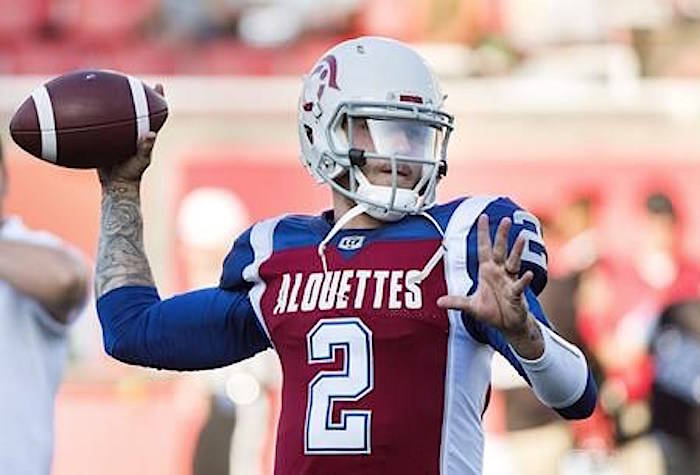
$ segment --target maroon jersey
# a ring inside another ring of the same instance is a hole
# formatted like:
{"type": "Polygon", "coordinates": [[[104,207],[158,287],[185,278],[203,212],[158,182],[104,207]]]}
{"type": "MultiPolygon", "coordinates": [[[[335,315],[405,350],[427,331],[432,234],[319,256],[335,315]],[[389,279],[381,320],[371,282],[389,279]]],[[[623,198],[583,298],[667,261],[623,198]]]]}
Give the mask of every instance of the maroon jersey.
{"type": "Polygon", "coordinates": [[[324,273],[318,247],[332,226],[325,217],[288,216],[258,223],[239,240],[225,263],[222,286],[250,285],[249,299],[263,329],[279,356],[283,371],[282,405],[278,431],[275,474],[480,473],[484,446],[481,419],[486,401],[494,343],[477,337],[460,313],[437,308],[436,298],[447,293],[466,294],[472,290],[477,277],[476,242],[476,218],[485,211],[492,215],[493,230],[503,216],[514,218],[511,245],[517,233],[525,230],[532,235],[531,264],[539,267],[537,282],[543,283],[543,255],[536,220],[507,200],[491,198],[471,198],[432,208],[430,212],[441,229],[423,216],[414,216],[371,230],[341,230],[324,250],[329,270],[324,273]]]}

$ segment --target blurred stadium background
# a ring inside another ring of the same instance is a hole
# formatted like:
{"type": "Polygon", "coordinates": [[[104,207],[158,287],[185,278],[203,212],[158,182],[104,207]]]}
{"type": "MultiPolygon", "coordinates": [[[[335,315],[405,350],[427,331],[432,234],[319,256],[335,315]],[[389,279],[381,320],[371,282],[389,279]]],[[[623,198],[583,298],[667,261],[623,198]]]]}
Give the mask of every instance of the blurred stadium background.
{"type": "MultiPolygon", "coordinates": [[[[700,165],[700,0],[22,0],[0,0],[0,132],[8,158],[10,181],[7,212],[20,214],[31,226],[47,229],[80,247],[90,259],[95,255],[99,214],[99,189],[93,172],[60,170],[23,154],[9,139],[7,125],[16,107],[38,85],[52,76],[80,68],[118,69],[164,85],[171,115],[157,142],[154,162],[145,181],[146,245],[162,296],[217,282],[221,262],[235,235],[255,220],[287,211],[318,212],[330,203],[325,189],[316,187],[299,164],[295,110],[301,75],[325,49],[341,39],[364,34],[391,36],[414,44],[441,76],[457,126],[450,153],[450,171],[440,190],[443,200],[461,194],[508,194],[541,217],[550,254],[552,310],[560,302],[575,302],[559,312],[559,323],[598,363],[602,408],[591,422],[570,426],[540,413],[496,361],[494,372],[495,392],[487,416],[488,437],[485,473],[526,473],[528,454],[548,461],[550,473],[660,473],[659,416],[653,401],[658,382],[648,344],[664,304],[698,295],[700,165]],[[676,219],[668,237],[653,218],[663,214],[670,202],[676,219]]],[[[103,354],[94,308],[88,308],[72,334],[72,358],[57,404],[54,475],[143,473],[164,474],[218,473],[206,465],[227,425],[235,427],[231,455],[232,474],[270,473],[279,382],[275,357],[269,354],[245,364],[202,375],[139,370],[111,361],[103,354]]],[[[686,372],[678,398],[694,411],[700,399],[700,380],[686,372]]]]}

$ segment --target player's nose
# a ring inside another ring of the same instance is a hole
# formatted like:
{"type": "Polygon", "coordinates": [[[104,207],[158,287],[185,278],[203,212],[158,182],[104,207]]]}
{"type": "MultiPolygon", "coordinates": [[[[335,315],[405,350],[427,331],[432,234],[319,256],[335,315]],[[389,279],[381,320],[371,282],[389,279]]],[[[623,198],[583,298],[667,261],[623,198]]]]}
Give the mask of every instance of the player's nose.
{"type": "Polygon", "coordinates": [[[404,155],[408,155],[412,149],[410,141],[404,132],[398,131],[391,135],[391,143],[392,151],[397,154],[404,155]]]}

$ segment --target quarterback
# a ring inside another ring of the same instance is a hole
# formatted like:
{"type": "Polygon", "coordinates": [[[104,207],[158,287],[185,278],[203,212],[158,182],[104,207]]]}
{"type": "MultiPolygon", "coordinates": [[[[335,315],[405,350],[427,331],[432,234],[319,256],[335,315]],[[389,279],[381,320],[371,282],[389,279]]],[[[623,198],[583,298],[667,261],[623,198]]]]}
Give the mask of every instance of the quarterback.
{"type": "Polygon", "coordinates": [[[193,370],[230,365],[271,347],[278,353],[283,371],[282,405],[278,431],[275,472],[279,474],[365,473],[480,474],[484,442],[481,421],[488,402],[491,359],[495,351],[501,353],[529,384],[538,398],[567,419],[586,418],[595,408],[597,392],[581,350],[562,339],[550,326],[536,298],[547,282],[547,255],[537,218],[505,197],[471,196],[437,205],[436,187],[447,171],[447,148],[454,120],[443,108],[444,97],[434,75],[419,54],[397,41],[365,36],[339,44],[322,56],[305,77],[297,112],[302,161],[315,179],[331,188],[333,207],[319,216],[285,215],[258,222],[238,237],[224,262],[219,286],[160,299],[144,252],[139,192],[142,174],[149,164],[156,134],[148,134],[131,160],[99,172],[103,193],[96,281],[97,306],[107,353],[126,363],[178,370],[193,370]]]}

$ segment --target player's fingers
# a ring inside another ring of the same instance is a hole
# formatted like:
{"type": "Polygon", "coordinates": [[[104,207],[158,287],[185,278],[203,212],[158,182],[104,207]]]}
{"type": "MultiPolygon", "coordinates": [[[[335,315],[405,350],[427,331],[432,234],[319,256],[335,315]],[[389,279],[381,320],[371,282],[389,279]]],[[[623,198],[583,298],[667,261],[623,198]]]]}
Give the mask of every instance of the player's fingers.
{"type": "Polygon", "coordinates": [[[143,138],[139,140],[137,145],[138,155],[144,157],[149,156],[152,151],[155,141],[156,137],[156,133],[150,130],[143,138]]]}
{"type": "Polygon", "coordinates": [[[149,132],[141,139],[140,139],[137,145],[137,152],[135,160],[136,161],[136,165],[139,169],[143,170],[150,165],[151,161],[151,156],[156,136],[155,132],[149,132]]]}
{"type": "Polygon", "coordinates": [[[477,242],[479,263],[483,263],[492,259],[493,255],[493,251],[489,231],[489,217],[485,214],[481,214],[478,219],[477,226],[477,242]]]}
{"type": "Polygon", "coordinates": [[[438,297],[437,303],[438,307],[443,308],[450,309],[461,310],[469,312],[472,308],[471,297],[449,295],[438,297]]]}
{"type": "Polygon", "coordinates": [[[497,228],[495,240],[493,248],[493,258],[496,263],[501,264],[505,262],[507,249],[507,238],[512,224],[511,219],[506,217],[501,220],[497,228]]]}
{"type": "Polygon", "coordinates": [[[155,85],[155,88],[154,88],[157,93],[164,97],[165,96],[164,91],[163,85],[160,83],[159,83],[155,85]]]}
{"type": "Polygon", "coordinates": [[[508,273],[513,275],[517,275],[520,271],[521,265],[521,260],[526,240],[523,235],[519,235],[515,242],[507,259],[505,264],[505,268],[508,273]]]}
{"type": "Polygon", "coordinates": [[[533,279],[534,275],[532,271],[528,270],[523,275],[520,279],[517,280],[514,284],[513,290],[516,295],[522,294],[527,286],[529,286],[533,279]]]}

